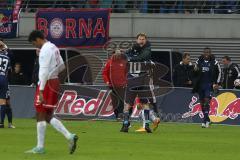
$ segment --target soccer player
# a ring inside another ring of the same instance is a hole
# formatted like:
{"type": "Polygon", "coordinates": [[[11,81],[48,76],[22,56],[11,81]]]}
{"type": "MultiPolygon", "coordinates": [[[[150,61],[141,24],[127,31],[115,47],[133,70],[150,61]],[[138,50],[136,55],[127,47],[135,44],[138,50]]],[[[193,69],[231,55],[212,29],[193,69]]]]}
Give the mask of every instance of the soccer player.
{"type": "MultiPolygon", "coordinates": [[[[7,96],[6,94],[6,100],[7,100],[5,113],[6,113],[8,120],[8,128],[14,128],[12,129],[16,128],[12,123],[13,116],[12,111],[12,109],[10,103],[10,91],[8,86],[7,96]]],[[[5,53],[10,59],[10,68],[9,72],[11,72],[12,68],[12,65],[11,65],[14,60],[14,57],[12,51],[8,48],[6,44],[5,43],[5,47],[4,47],[6,51],[5,53]]],[[[8,80],[10,75],[8,72],[8,80]]]]}
{"type": "MultiPolygon", "coordinates": [[[[154,111],[154,109],[150,109],[149,114],[149,119],[153,124],[153,131],[155,131],[157,129],[160,122],[160,118],[155,115],[159,112],[154,111]]],[[[147,130],[145,128],[146,118],[145,120],[144,110],[142,109],[139,116],[141,119],[143,123],[143,126],[140,128],[135,131],[137,132],[146,132],[147,130]]],[[[139,107],[138,109],[141,109],[141,103],[139,107]]],[[[137,99],[136,101],[138,101],[137,99]]],[[[138,104],[137,102],[136,104],[138,104]]]]}
{"type": "Polygon", "coordinates": [[[129,65],[128,86],[127,85],[126,101],[127,105],[125,105],[124,110],[123,124],[121,130],[119,131],[124,132],[128,132],[128,131],[130,124],[130,120],[129,122],[130,115],[129,110],[133,107],[136,96],[140,98],[140,104],[139,104],[143,110],[144,120],[143,122],[144,128],[148,133],[152,132],[149,125],[150,121],[150,114],[149,116],[151,105],[156,105],[156,98],[153,92],[153,80],[151,76],[150,70],[145,66],[149,66],[150,63],[151,65],[151,44],[147,40],[147,36],[143,33],[139,33],[136,38],[136,42],[132,47],[132,48],[126,51],[126,54],[128,58],[129,65]],[[150,91],[151,96],[150,98],[146,96],[141,96],[142,92],[147,89],[144,88],[148,86],[147,90],[150,91]]]}
{"type": "Polygon", "coordinates": [[[4,128],[4,124],[5,114],[7,114],[9,123],[9,128],[15,128],[12,124],[12,111],[8,102],[10,102],[6,99],[8,99],[8,77],[7,79],[8,73],[11,67],[10,66],[10,57],[8,56],[7,49],[6,45],[0,40],[0,77],[0,97],[1,115],[0,128],[4,128]]]}
{"type": "Polygon", "coordinates": [[[12,129],[16,128],[12,123],[13,120],[11,119],[13,119],[12,110],[10,103],[10,93],[9,86],[7,91],[6,98],[6,105],[5,112],[7,116],[8,120],[8,128],[12,128],[12,129]]]}
{"type": "MultiPolygon", "coordinates": [[[[155,131],[158,127],[159,122],[160,124],[160,118],[157,117],[155,112],[151,109],[149,112],[149,119],[153,124],[153,131],[155,131]]],[[[138,132],[146,132],[145,125],[146,120],[145,118],[144,111],[143,109],[140,113],[140,116],[143,122],[143,127],[135,131],[138,132]]]]}
{"type": "Polygon", "coordinates": [[[54,44],[46,40],[43,33],[37,30],[35,30],[30,33],[28,40],[36,47],[40,49],[39,58],[39,83],[36,90],[34,103],[36,111],[37,125],[37,146],[30,150],[25,153],[33,153],[40,154],[45,153],[44,144],[45,136],[45,132],[47,123],[51,124],[55,129],[64,135],[69,142],[69,148],[70,154],[74,153],[77,143],[78,138],[76,134],[73,134],[68,131],[61,122],[61,121],[54,117],[53,114],[54,108],[58,100],[58,95],[60,84],[58,79],[58,75],[60,71],[62,71],[65,66],[59,50],[54,44]]]}
{"type": "Polygon", "coordinates": [[[204,116],[202,124],[202,128],[208,128],[210,123],[209,112],[210,109],[211,91],[214,91],[218,90],[220,82],[221,82],[221,69],[219,63],[211,53],[211,49],[207,47],[205,47],[203,53],[196,62],[196,64],[194,68],[195,73],[195,81],[192,93],[198,93],[200,102],[204,116]]]}

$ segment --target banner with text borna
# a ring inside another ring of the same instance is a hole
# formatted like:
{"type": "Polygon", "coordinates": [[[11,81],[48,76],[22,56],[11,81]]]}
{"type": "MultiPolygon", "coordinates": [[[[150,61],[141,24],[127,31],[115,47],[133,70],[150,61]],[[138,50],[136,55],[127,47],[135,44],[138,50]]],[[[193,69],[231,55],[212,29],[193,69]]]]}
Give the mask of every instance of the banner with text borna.
{"type": "Polygon", "coordinates": [[[101,47],[108,41],[109,37],[109,27],[110,9],[94,9],[88,10],[84,9],[80,10],[73,10],[51,9],[47,9],[45,10],[39,10],[36,14],[36,29],[43,31],[47,39],[59,47],[67,47],[86,48],[90,48],[90,47],[94,48],[101,47]]]}

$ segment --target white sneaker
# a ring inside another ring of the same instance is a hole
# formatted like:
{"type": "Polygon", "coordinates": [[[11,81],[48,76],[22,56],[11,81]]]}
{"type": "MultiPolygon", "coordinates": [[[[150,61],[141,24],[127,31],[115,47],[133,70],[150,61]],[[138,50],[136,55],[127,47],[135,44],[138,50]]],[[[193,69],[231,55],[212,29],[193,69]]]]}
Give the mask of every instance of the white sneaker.
{"type": "Polygon", "coordinates": [[[206,128],[209,128],[210,124],[210,122],[206,122],[206,125],[205,123],[206,128]]]}
{"type": "Polygon", "coordinates": [[[25,153],[30,154],[44,154],[45,153],[45,149],[43,148],[34,147],[34,148],[25,152],[25,153]]]}
{"type": "Polygon", "coordinates": [[[202,123],[201,126],[202,128],[206,128],[206,124],[204,123],[202,123]]]}
{"type": "Polygon", "coordinates": [[[8,128],[10,128],[15,129],[16,127],[10,123],[8,126],[8,128]]]}

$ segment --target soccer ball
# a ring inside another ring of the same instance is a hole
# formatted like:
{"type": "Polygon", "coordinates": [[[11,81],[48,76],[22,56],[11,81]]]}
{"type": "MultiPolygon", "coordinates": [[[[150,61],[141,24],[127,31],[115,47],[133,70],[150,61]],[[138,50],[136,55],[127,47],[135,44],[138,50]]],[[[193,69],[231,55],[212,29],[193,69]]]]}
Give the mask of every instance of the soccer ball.
{"type": "Polygon", "coordinates": [[[236,79],[234,82],[234,86],[239,87],[240,85],[240,79],[236,79]]]}

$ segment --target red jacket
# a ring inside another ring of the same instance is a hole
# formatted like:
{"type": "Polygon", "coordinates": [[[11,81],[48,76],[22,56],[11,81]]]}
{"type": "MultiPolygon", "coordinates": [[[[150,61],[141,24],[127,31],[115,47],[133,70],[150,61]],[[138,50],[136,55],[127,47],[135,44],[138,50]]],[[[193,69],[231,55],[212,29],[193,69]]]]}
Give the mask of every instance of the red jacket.
{"type": "Polygon", "coordinates": [[[122,59],[113,61],[111,57],[110,59],[108,59],[106,64],[103,70],[102,74],[104,82],[110,86],[111,88],[112,86],[121,87],[126,86],[127,82],[127,72],[128,74],[127,65],[127,61],[122,59]]]}

